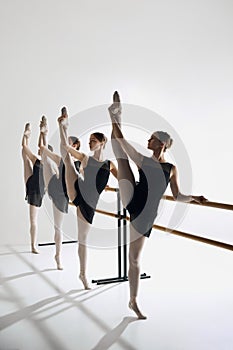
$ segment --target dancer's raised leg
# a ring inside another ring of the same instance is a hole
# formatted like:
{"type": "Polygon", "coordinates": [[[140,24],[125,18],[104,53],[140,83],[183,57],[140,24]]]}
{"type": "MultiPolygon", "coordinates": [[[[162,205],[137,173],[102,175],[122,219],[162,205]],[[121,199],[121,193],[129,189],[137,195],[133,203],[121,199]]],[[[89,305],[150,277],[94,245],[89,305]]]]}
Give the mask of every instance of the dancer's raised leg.
{"type": "Polygon", "coordinates": [[[41,159],[43,166],[43,174],[45,183],[45,187],[47,190],[50,179],[51,181],[52,176],[56,174],[58,177],[58,167],[60,163],[61,157],[55,154],[47,148],[48,144],[47,138],[48,130],[47,120],[46,119],[44,115],[40,123],[40,132],[38,144],[40,151],[41,159]],[[52,162],[53,160],[56,164],[56,165],[52,162]]]}
{"type": "Polygon", "coordinates": [[[25,128],[22,140],[22,155],[24,167],[24,178],[25,184],[30,176],[32,175],[33,171],[33,165],[35,162],[37,158],[31,151],[29,147],[29,140],[31,132],[30,124],[28,122],[25,126],[25,128]]]}
{"type": "Polygon", "coordinates": [[[66,171],[65,172],[65,178],[68,196],[71,201],[75,200],[76,195],[76,191],[74,185],[79,176],[72,159],[70,154],[68,152],[69,145],[67,131],[67,127],[68,127],[66,123],[63,122],[69,117],[65,117],[61,116],[58,120],[59,125],[60,137],[60,142],[61,140],[60,147],[61,155],[64,163],[66,171]]]}

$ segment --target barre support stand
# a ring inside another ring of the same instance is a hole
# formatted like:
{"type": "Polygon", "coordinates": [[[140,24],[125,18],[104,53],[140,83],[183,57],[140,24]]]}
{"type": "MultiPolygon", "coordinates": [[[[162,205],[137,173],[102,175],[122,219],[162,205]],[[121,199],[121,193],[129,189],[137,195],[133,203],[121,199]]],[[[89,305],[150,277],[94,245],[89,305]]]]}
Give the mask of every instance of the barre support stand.
{"type": "MultiPolygon", "coordinates": [[[[116,190],[117,194],[117,209],[118,215],[117,213],[118,219],[118,275],[117,277],[102,279],[92,280],[92,283],[96,283],[97,285],[113,283],[122,282],[128,281],[127,270],[127,229],[126,210],[127,209],[123,208],[123,214],[121,214],[122,210],[122,207],[120,197],[119,190],[116,190]],[[122,222],[123,220],[123,224],[122,226],[122,222]],[[122,273],[123,270],[123,275],[122,273]]],[[[144,273],[140,275],[140,279],[150,278],[151,276],[146,275],[146,273],[144,273]]]]}

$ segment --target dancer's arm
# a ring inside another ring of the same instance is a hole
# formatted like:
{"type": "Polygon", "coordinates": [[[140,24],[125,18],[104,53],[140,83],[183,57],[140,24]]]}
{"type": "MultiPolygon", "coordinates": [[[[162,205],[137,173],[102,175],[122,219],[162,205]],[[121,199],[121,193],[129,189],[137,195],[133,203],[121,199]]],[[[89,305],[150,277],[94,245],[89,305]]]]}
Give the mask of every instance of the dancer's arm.
{"type": "Polygon", "coordinates": [[[115,178],[117,179],[118,177],[117,178],[118,171],[114,163],[110,161],[110,171],[115,178]]]}
{"type": "Polygon", "coordinates": [[[57,154],[56,154],[48,149],[46,146],[41,146],[40,148],[42,153],[40,154],[44,153],[44,154],[55,162],[57,166],[59,166],[61,161],[61,156],[60,156],[57,154]]]}
{"type": "Polygon", "coordinates": [[[139,152],[127,141],[123,138],[118,140],[122,146],[125,151],[133,162],[139,167],[137,168],[141,168],[144,156],[139,152]]]}
{"type": "Polygon", "coordinates": [[[35,154],[33,154],[29,147],[27,145],[23,144],[23,149],[26,155],[34,165],[35,163],[38,158],[35,154]]]}
{"type": "Polygon", "coordinates": [[[79,151],[78,151],[71,146],[68,146],[66,147],[67,151],[68,152],[76,159],[80,160],[81,162],[83,161],[85,157],[88,157],[85,154],[79,151]]]}
{"type": "Polygon", "coordinates": [[[173,166],[171,171],[170,186],[174,199],[178,201],[185,202],[190,202],[194,201],[200,204],[201,204],[207,201],[207,200],[204,196],[200,196],[186,195],[182,194],[179,189],[178,180],[178,172],[176,167],[174,166],[173,166]]]}

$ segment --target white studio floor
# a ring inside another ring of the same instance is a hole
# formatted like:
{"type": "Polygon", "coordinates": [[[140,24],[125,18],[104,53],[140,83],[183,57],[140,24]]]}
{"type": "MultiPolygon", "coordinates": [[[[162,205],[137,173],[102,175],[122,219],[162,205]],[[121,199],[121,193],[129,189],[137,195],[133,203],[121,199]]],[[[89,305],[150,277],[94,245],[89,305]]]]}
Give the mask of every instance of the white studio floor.
{"type": "MultiPolygon", "coordinates": [[[[232,276],[233,260],[233,252],[161,233],[155,232],[146,244],[142,258],[142,272],[152,275],[150,279],[141,280],[138,302],[143,312],[148,316],[148,320],[137,320],[127,306],[128,298],[128,282],[103,285],[92,285],[93,289],[89,291],[84,291],[80,282],[77,278],[78,264],[76,257],[76,244],[63,244],[63,271],[57,271],[53,260],[54,246],[40,247],[40,255],[34,255],[29,252],[29,246],[2,246],[0,254],[0,295],[1,299],[0,336],[0,350],[51,350],[103,350],[107,349],[118,350],[229,350],[233,349],[233,280],[232,276]]],[[[115,277],[116,265],[111,263],[116,257],[115,251],[89,249],[89,278],[115,277]]]]}

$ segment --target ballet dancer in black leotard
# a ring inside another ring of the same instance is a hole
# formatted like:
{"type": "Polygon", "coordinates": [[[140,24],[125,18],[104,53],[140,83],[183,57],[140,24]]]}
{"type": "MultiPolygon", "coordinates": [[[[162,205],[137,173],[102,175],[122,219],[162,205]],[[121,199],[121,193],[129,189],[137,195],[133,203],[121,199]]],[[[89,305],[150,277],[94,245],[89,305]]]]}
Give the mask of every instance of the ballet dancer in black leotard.
{"type": "MultiPolygon", "coordinates": [[[[47,139],[48,129],[47,120],[43,115],[40,125],[40,134],[41,132],[40,142],[39,146],[41,155],[41,161],[43,165],[43,172],[45,184],[48,194],[53,204],[53,213],[55,236],[54,234],[55,247],[56,251],[55,258],[58,271],[63,269],[61,262],[61,256],[62,240],[63,236],[62,231],[62,226],[64,219],[64,214],[68,212],[68,208],[69,200],[66,187],[65,180],[65,167],[61,156],[53,152],[51,145],[48,145],[47,139]]],[[[68,140],[71,147],[78,150],[80,146],[80,142],[79,139],[73,136],[69,136],[68,140]]],[[[79,172],[80,161],[74,160],[75,167],[79,172]]]]}
{"type": "Polygon", "coordinates": [[[139,280],[139,259],[146,237],[149,237],[151,232],[153,223],[156,217],[159,203],[161,198],[169,182],[174,199],[185,202],[195,201],[202,204],[206,199],[202,196],[184,195],[179,191],[177,169],[173,164],[166,162],[164,152],[172,145],[172,138],[165,132],[161,131],[157,131],[153,133],[148,141],[148,147],[153,153],[152,157],[147,157],[137,151],[124,137],[121,130],[121,107],[119,95],[116,91],[113,97],[113,104],[108,108],[112,123],[112,147],[118,163],[118,178],[120,194],[123,205],[130,213],[130,236],[129,259],[129,270],[128,274],[130,290],[130,296],[129,307],[135,312],[139,319],[146,319],[139,309],[136,300],[138,292],[139,280]],[[130,166],[128,157],[135,163],[138,168],[139,174],[139,182],[135,183],[135,178],[130,166]]]}
{"type": "MultiPolygon", "coordinates": [[[[34,154],[32,152],[29,147],[29,140],[31,133],[30,123],[25,124],[25,128],[22,140],[22,153],[24,168],[24,177],[26,188],[26,199],[29,205],[30,228],[31,246],[31,252],[35,254],[39,253],[36,247],[37,235],[38,228],[37,225],[38,215],[38,211],[39,207],[41,207],[44,194],[44,188],[43,167],[41,162],[39,158],[34,154]]],[[[41,134],[39,137],[39,143],[40,141],[41,134]]]]}
{"type": "Polygon", "coordinates": [[[68,117],[66,110],[64,109],[61,117],[58,118],[61,141],[61,153],[65,166],[66,171],[65,174],[67,191],[69,198],[77,208],[78,240],[78,253],[80,264],[80,272],[79,277],[83,284],[85,289],[90,289],[86,276],[87,254],[86,246],[87,236],[94,217],[95,209],[101,193],[107,184],[110,172],[117,178],[117,170],[113,162],[109,160],[104,160],[103,151],[107,140],[104,134],[97,132],[90,135],[89,145],[90,149],[93,153],[93,155],[89,156],[73,149],[68,143],[67,135],[68,117]],[[83,176],[77,173],[71,158],[72,156],[81,161],[81,166],[83,170],[83,176]]]}

